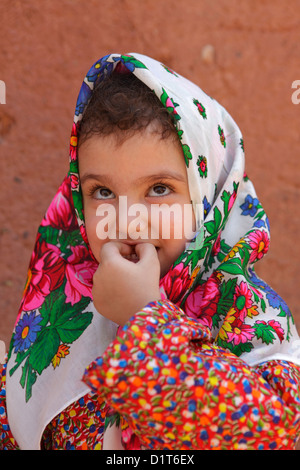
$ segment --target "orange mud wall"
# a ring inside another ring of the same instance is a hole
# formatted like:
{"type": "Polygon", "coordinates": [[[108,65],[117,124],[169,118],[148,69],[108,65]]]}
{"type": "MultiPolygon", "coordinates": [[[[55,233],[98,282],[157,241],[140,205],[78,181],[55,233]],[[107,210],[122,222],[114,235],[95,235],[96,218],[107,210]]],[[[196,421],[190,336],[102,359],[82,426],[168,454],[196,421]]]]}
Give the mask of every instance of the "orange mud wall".
{"type": "Polygon", "coordinates": [[[257,266],[257,273],[288,302],[300,330],[300,301],[299,239],[300,227],[299,183],[300,105],[292,103],[292,83],[300,78],[300,1],[283,2],[278,0],[177,0],[89,0],[33,0],[21,1],[0,0],[0,80],[5,83],[5,104],[0,104],[0,244],[1,256],[0,285],[0,338],[8,345],[24,287],[29,262],[39,224],[68,167],[68,147],[76,99],[83,77],[89,68],[98,58],[111,52],[139,52],[156,58],[198,84],[225,107],[238,123],[244,135],[247,173],[254,183],[259,197],[269,217],[271,226],[271,244],[269,254],[257,266]]]}

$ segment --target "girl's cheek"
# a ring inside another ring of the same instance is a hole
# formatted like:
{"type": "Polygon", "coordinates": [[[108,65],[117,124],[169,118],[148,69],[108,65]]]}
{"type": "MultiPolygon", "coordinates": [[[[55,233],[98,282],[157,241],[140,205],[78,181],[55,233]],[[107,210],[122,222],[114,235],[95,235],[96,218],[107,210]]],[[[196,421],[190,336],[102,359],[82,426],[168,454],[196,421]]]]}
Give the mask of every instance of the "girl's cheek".
{"type": "Polygon", "coordinates": [[[163,235],[166,234],[168,239],[178,241],[180,245],[180,241],[188,241],[194,238],[195,234],[196,234],[195,229],[196,226],[194,217],[184,213],[181,217],[180,213],[177,217],[171,219],[168,225],[164,222],[161,232],[162,238],[167,238],[163,235]]]}

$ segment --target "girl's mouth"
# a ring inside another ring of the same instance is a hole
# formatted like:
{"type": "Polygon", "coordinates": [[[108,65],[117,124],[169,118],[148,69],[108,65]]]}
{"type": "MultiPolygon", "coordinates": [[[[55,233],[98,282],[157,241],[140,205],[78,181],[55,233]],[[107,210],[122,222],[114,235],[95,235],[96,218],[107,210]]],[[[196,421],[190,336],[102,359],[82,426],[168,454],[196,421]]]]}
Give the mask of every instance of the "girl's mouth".
{"type": "Polygon", "coordinates": [[[130,245],[131,247],[131,253],[127,255],[123,255],[124,258],[132,262],[137,263],[139,260],[139,258],[135,251],[135,246],[137,245],[130,245]]]}
{"type": "MultiPolygon", "coordinates": [[[[132,262],[137,263],[139,260],[139,258],[137,254],[136,255],[135,246],[137,245],[132,245],[132,252],[128,255],[123,255],[124,258],[132,262]]],[[[157,254],[159,249],[158,247],[157,247],[155,247],[157,254]]]]}
{"type": "Polygon", "coordinates": [[[123,255],[124,258],[132,262],[137,263],[139,261],[139,257],[138,256],[135,252],[135,251],[133,252],[129,255],[123,255]]]}

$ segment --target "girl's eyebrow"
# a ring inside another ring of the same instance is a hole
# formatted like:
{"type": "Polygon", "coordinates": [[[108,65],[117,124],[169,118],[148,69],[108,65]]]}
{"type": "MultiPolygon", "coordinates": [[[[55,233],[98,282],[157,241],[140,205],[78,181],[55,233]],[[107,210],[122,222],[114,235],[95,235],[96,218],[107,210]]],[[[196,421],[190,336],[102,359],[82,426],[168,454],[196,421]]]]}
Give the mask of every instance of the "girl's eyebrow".
{"type": "Polygon", "coordinates": [[[166,172],[168,173],[159,173],[151,175],[141,177],[136,180],[136,183],[149,183],[160,180],[176,180],[180,182],[185,182],[186,178],[181,174],[176,172],[170,171],[166,172]]]}
{"type": "MultiPolygon", "coordinates": [[[[149,184],[155,181],[164,180],[176,180],[180,182],[186,182],[186,177],[178,172],[174,172],[169,170],[168,172],[164,172],[140,177],[136,180],[135,179],[135,184],[140,184],[147,183],[149,184]]],[[[81,185],[83,185],[86,181],[91,180],[96,180],[104,184],[111,185],[113,181],[110,175],[100,174],[89,173],[85,173],[80,179],[81,185]]]]}
{"type": "Polygon", "coordinates": [[[105,175],[90,173],[86,173],[82,176],[80,176],[80,182],[82,186],[86,181],[91,180],[96,180],[103,183],[110,184],[112,180],[111,179],[109,175],[105,175]]]}

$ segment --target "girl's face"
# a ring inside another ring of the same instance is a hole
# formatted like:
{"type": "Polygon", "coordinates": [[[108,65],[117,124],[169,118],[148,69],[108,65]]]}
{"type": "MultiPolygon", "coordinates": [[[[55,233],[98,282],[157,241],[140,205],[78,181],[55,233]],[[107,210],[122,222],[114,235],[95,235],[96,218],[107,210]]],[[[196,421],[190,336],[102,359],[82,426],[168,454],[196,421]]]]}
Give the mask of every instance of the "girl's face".
{"type": "Polygon", "coordinates": [[[193,238],[195,226],[188,187],[186,170],[183,153],[179,143],[170,138],[163,140],[155,133],[148,129],[142,133],[135,134],[119,146],[113,136],[103,137],[93,136],[82,144],[79,149],[79,169],[83,198],[86,232],[91,249],[97,261],[101,262],[101,249],[104,244],[114,239],[132,245],[131,261],[136,261],[134,246],[139,243],[152,243],[156,249],[161,268],[161,277],[165,274],[185,248],[185,244],[193,238]]]}

